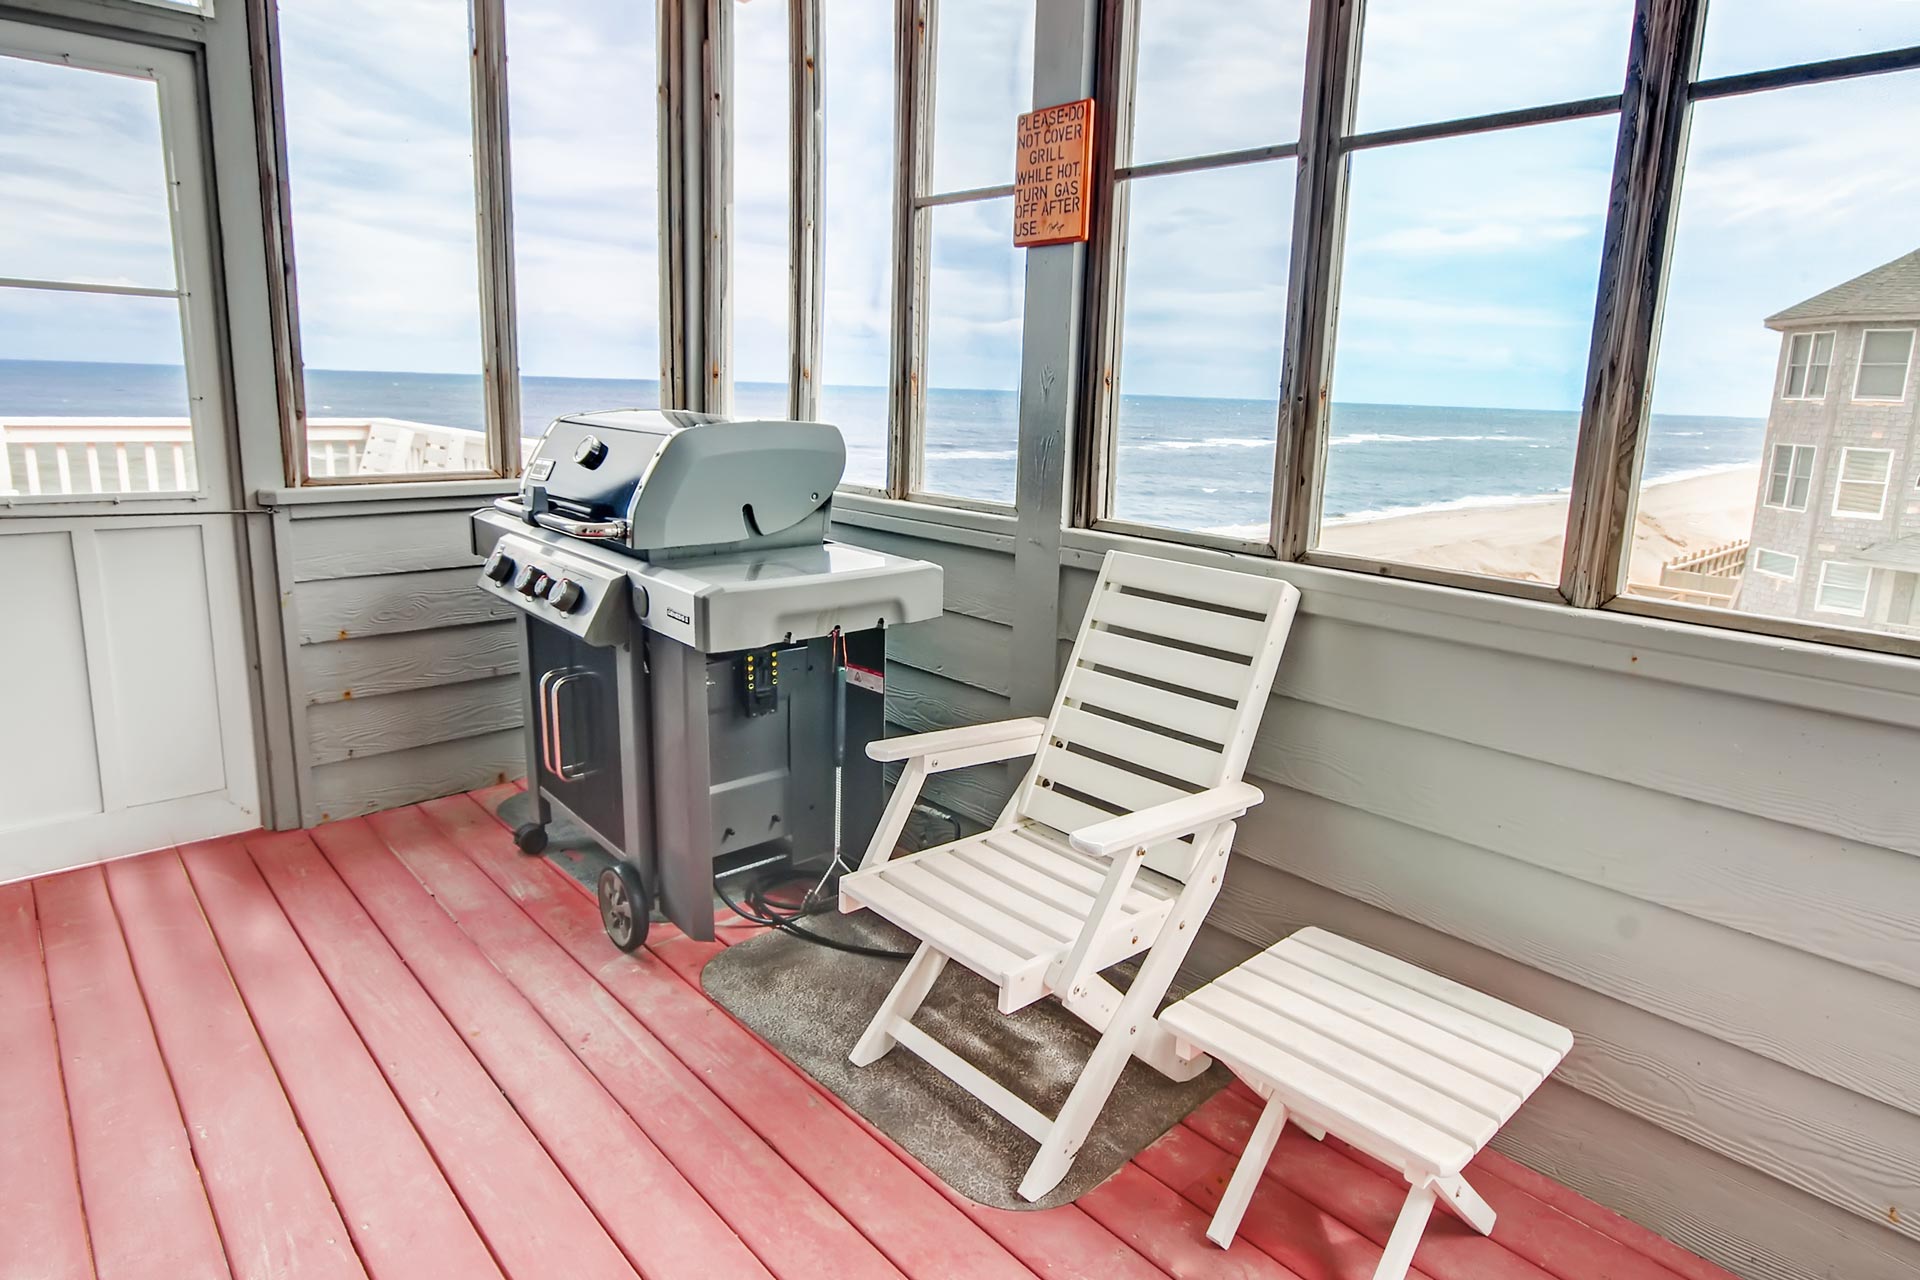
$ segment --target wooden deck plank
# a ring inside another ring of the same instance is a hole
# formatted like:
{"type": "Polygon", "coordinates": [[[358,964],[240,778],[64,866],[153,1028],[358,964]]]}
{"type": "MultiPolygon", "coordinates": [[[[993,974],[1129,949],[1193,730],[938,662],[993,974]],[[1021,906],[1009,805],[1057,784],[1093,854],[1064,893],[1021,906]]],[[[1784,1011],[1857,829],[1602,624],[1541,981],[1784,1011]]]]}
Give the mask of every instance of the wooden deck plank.
{"type": "MultiPolygon", "coordinates": [[[[516,904],[519,894],[503,890],[448,839],[444,828],[421,812],[402,812],[379,821],[380,832],[510,981],[531,998],[593,1073],[774,1273],[793,1279],[830,1273],[848,1276],[899,1276],[894,1264],[770,1146],[715,1096],[699,1072],[684,1064],[633,1007],[632,991],[672,978],[656,973],[650,980],[637,961],[611,948],[594,917],[592,947],[584,957],[570,954],[516,904]],[[623,1003],[624,1013],[611,1006],[608,991],[623,1003]]],[[[502,839],[501,857],[524,863],[501,828],[469,805],[477,826],[502,839]]],[[[966,1267],[977,1249],[962,1247],[949,1266],[966,1267]]],[[[837,1151],[832,1146],[810,1154],[816,1160],[837,1160],[837,1151]]],[[[584,898],[561,900],[593,916],[584,898]]],[[[462,846],[475,837],[456,832],[462,846]]]]}
{"type": "Polygon", "coordinates": [[[1136,1165],[1130,1163],[1077,1201],[1087,1213],[1177,1280],[1303,1280],[1298,1275],[1244,1238],[1236,1238],[1225,1251],[1203,1236],[1209,1216],[1136,1165]]]}
{"type": "Polygon", "coordinates": [[[170,1082],[100,870],[90,867],[33,882],[82,1192],[97,1274],[103,1280],[131,1277],[226,1277],[231,1275],[170,1082]]]}
{"type": "Polygon", "coordinates": [[[394,853],[418,853],[424,822],[411,810],[317,828],[313,835],[325,856],[446,1017],[464,1036],[477,1058],[637,1270],[646,1275],[703,1274],[765,1280],[768,1272],[580,1060],[568,1041],[577,1036],[618,1037],[604,1025],[555,1032],[540,1011],[464,933],[446,896],[433,897],[394,853]],[[673,1231],[660,1231],[663,1217],[675,1223],[673,1231]]]}
{"type": "Polygon", "coordinates": [[[6,1158],[0,1161],[0,1205],[6,1205],[7,1229],[0,1232],[0,1280],[41,1280],[45,1277],[84,1278],[94,1275],[77,1169],[32,886],[25,882],[0,886],[0,1133],[6,1136],[6,1158]]]}
{"type": "Polygon", "coordinates": [[[195,1159],[235,1280],[365,1280],[366,1274],[271,1063],[239,997],[176,853],[168,851],[107,864],[106,883],[184,1119],[195,1159]]]}
{"type": "Polygon", "coordinates": [[[499,1270],[426,1146],[240,842],[218,841],[184,847],[181,852],[192,886],[288,1097],[372,1280],[411,1280],[433,1274],[499,1280],[499,1270]]]}
{"type": "Polygon", "coordinates": [[[465,1035],[449,1023],[305,833],[250,838],[246,845],[282,908],[376,1061],[503,1270],[515,1280],[564,1275],[573,1280],[633,1280],[634,1271],[467,1046],[465,1035]]]}

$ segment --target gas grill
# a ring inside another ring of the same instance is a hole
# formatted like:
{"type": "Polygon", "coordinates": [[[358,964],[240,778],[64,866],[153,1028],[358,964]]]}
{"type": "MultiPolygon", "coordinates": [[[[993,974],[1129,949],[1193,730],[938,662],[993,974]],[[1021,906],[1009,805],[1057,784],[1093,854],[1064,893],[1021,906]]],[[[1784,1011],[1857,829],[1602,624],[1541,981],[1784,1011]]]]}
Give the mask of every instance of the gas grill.
{"type": "Polygon", "coordinates": [[[864,747],[884,733],[884,628],[938,616],[942,608],[939,566],[826,541],[831,499],[844,467],[845,447],[836,428],[818,423],[732,419],[680,411],[624,410],[562,417],[549,426],[527,464],[518,495],[473,514],[473,549],[486,558],[478,584],[520,614],[532,818],[514,833],[523,852],[540,853],[556,813],[582,826],[618,860],[599,879],[601,910],[610,938],[629,951],[644,941],[652,904],[690,937],[711,939],[715,878],[771,864],[830,871],[842,848],[863,848],[880,819],[882,777],[864,747]]]}

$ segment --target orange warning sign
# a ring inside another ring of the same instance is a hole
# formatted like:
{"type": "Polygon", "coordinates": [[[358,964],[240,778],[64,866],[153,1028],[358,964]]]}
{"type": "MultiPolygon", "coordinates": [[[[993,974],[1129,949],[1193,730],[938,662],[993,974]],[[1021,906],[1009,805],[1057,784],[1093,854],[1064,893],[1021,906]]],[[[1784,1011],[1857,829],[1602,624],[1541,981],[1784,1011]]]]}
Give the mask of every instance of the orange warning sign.
{"type": "Polygon", "coordinates": [[[1031,247],[1085,241],[1089,230],[1090,168],[1094,101],[1090,98],[1036,110],[1019,117],[1017,131],[1017,174],[1014,215],[1014,242],[1017,247],[1031,247]]]}

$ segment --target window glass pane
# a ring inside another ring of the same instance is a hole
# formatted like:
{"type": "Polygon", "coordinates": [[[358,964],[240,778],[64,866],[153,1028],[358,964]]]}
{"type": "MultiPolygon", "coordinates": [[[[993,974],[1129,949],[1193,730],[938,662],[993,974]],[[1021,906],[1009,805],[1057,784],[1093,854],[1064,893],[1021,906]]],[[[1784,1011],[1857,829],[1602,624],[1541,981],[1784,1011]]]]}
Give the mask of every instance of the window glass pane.
{"type": "Polygon", "coordinates": [[[1873,570],[1869,567],[1830,561],[1822,565],[1822,573],[1816,594],[1816,607],[1818,611],[1863,616],[1867,613],[1872,587],[1873,570]]]}
{"type": "Polygon", "coordinates": [[[1841,556],[1873,577],[1872,606],[1856,626],[1913,633],[1912,591],[1920,564],[1906,564],[1896,543],[1920,531],[1912,489],[1914,406],[1854,401],[1865,315],[1912,322],[1920,308],[1908,283],[1919,270],[1912,211],[1920,206],[1920,172],[1910,162],[1913,138],[1920,135],[1920,72],[1904,72],[1705,101],[1693,107],[1655,368],[1642,486],[1624,590],[1652,598],[1681,598],[1750,614],[1833,623],[1832,616],[1815,617],[1820,561],[1841,556]],[[1883,519],[1850,518],[1833,513],[1842,450],[1855,446],[1895,448],[1895,494],[1883,519]],[[1815,361],[1831,366],[1830,386],[1794,400],[1776,370],[1797,339],[1812,332],[1815,361]],[[1799,558],[1807,568],[1794,581],[1741,572],[1739,558],[1716,550],[1753,544],[1799,558]],[[1785,493],[1778,478],[1782,444],[1795,446],[1785,493]]]}
{"type": "Polygon", "coordinates": [[[890,0],[835,0],[824,7],[821,64],[824,128],[823,199],[824,209],[822,349],[814,373],[820,381],[818,417],[840,428],[849,449],[845,483],[884,488],[887,475],[892,219],[893,11],[890,0]]]}
{"type": "Polygon", "coordinates": [[[461,0],[285,0],[279,10],[288,168],[306,404],[310,428],[332,428],[353,446],[353,473],[481,470],[485,461],[467,7],[461,0]]]}
{"type": "Polygon", "coordinates": [[[1365,10],[1356,122],[1359,133],[1619,93],[1623,91],[1633,0],[1557,0],[1553,3],[1514,4],[1511,0],[1368,0],[1365,10]]]}
{"type": "Polygon", "coordinates": [[[1775,551],[1760,549],[1754,553],[1754,567],[1758,572],[1778,577],[1791,579],[1797,571],[1797,561],[1796,557],[1775,551]]]}
{"type": "Polygon", "coordinates": [[[1909,0],[1713,0],[1708,4],[1699,77],[1709,78],[1920,45],[1920,6],[1909,0]]]}
{"type": "Polygon", "coordinates": [[[1110,514],[1120,519],[1262,542],[1268,540],[1287,299],[1292,200],[1296,165],[1283,161],[1203,172],[1138,179],[1127,184],[1129,207],[1110,514]]]}
{"type": "MultiPolygon", "coordinates": [[[[1855,395],[1860,398],[1897,400],[1903,397],[1913,339],[1913,331],[1868,330],[1863,333],[1860,366],[1855,395]]],[[[1920,274],[1920,255],[1916,255],[1916,274],[1920,274]]],[[[1915,310],[1920,312],[1920,304],[1916,304],[1915,310]]]]}
{"type": "Polygon", "coordinates": [[[1304,88],[1308,0],[1274,0],[1254,5],[1237,0],[1140,0],[1132,150],[1133,164],[1297,141],[1304,88]]]}
{"type": "Polygon", "coordinates": [[[1367,151],[1352,156],[1320,547],[1375,558],[1539,581],[1558,581],[1578,419],[1589,347],[1617,121],[1606,116],[1367,151]]]}
{"type": "Polygon", "coordinates": [[[535,437],[558,415],[586,410],[659,405],[657,226],[658,221],[654,18],[651,9],[607,0],[506,0],[517,327],[523,436],[535,437]],[[581,128],[584,112],[594,127],[581,128]]]}
{"type": "Polygon", "coordinates": [[[735,0],[733,41],[734,197],[732,257],[734,410],[741,415],[789,417],[790,323],[790,172],[791,96],[788,7],[763,0],[735,0]]]}
{"type": "Polygon", "coordinates": [[[0,213],[0,276],[69,282],[103,283],[172,289],[176,283],[157,86],[153,81],[8,56],[0,58],[0,213]]]}
{"type": "Polygon", "coordinates": [[[0,494],[161,493],[198,490],[179,304],[175,299],[0,288],[0,421],[5,423],[4,453],[0,455],[0,494]]]}
{"type": "Polygon", "coordinates": [[[1032,108],[1034,0],[969,0],[963,5],[949,4],[942,9],[935,44],[932,191],[942,193],[1011,183],[1014,179],[1016,118],[1032,108]]]}
{"type": "Polygon", "coordinates": [[[1024,292],[1024,253],[1012,246],[1012,198],[935,207],[932,212],[931,273],[928,301],[924,475],[922,489],[932,493],[1007,503],[1013,502],[1017,449],[1017,413],[1024,292]]]}

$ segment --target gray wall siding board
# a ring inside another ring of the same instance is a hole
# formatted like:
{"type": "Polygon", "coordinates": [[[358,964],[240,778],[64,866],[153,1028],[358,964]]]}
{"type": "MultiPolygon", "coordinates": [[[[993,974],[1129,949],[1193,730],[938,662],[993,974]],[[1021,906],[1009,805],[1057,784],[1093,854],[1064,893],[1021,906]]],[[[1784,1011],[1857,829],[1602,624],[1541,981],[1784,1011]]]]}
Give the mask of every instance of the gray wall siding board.
{"type": "Polygon", "coordinates": [[[1013,599],[1006,577],[1011,561],[1004,552],[931,539],[909,537],[868,528],[847,526],[836,530],[837,538],[875,551],[938,563],[943,571],[944,610],[1007,626],[1013,622],[1013,599]]]}
{"type": "Polygon", "coordinates": [[[474,570],[462,568],[301,583],[293,591],[300,643],[304,645],[360,637],[463,626],[513,617],[512,608],[478,589],[474,570]]]}
{"type": "Polygon", "coordinates": [[[466,511],[423,511],[394,514],[377,511],[341,517],[297,519],[292,566],[297,581],[312,581],[478,565],[480,558],[472,553],[466,511]]]}
{"type": "Polygon", "coordinates": [[[516,675],[462,682],[374,697],[320,703],[308,712],[314,761],[319,764],[369,757],[510,729],[522,724],[520,683],[516,675]]]}
{"type": "Polygon", "coordinates": [[[522,733],[516,728],[394,753],[315,766],[312,776],[315,813],[311,821],[336,820],[512,780],[524,775],[522,733]]]}
{"type": "Polygon", "coordinates": [[[311,644],[301,650],[306,673],[306,700],[315,704],[351,698],[362,698],[517,673],[519,666],[516,622],[508,619],[461,627],[409,632],[311,644]]]}
{"type": "Polygon", "coordinates": [[[1012,634],[1007,627],[955,613],[947,613],[938,618],[889,629],[887,639],[889,664],[898,662],[1005,696],[1009,691],[1009,655],[1012,634]]]}

